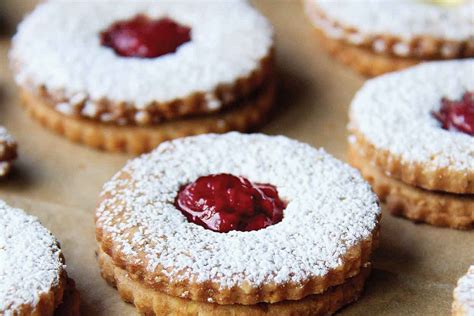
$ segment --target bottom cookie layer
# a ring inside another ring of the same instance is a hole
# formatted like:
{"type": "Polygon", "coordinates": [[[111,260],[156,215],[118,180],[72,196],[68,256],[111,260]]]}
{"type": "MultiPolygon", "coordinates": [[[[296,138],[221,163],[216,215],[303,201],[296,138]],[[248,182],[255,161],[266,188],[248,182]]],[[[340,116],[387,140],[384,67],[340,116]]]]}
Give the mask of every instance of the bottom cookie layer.
{"type": "Polygon", "coordinates": [[[231,316],[249,315],[256,316],[262,315],[297,316],[305,316],[330,315],[344,306],[357,300],[360,296],[367,278],[370,273],[370,266],[361,269],[359,274],[349,279],[343,284],[329,288],[326,292],[318,295],[312,295],[298,301],[288,301],[272,304],[261,303],[256,305],[222,305],[198,302],[171,296],[149,288],[142,284],[129,278],[126,271],[114,265],[112,259],[99,248],[98,255],[99,264],[103,278],[110,284],[116,287],[123,300],[134,304],[140,313],[144,315],[168,315],[231,316]]]}
{"type": "Polygon", "coordinates": [[[0,178],[8,174],[12,166],[13,162],[17,157],[17,143],[10,135],[6,130],[6,129],[0,126],[0,178]]]}
{"type": "Polygon", "coordinates": [[[335,59],[350,67],[357,72],[363,75],[371,77],[377,76],[389,72],[400,70],[414,65],[424,60],[413,58],[405,58],[378,54],[368,49],[359,47],[341,42],[341,41],[326,37],[321,31],[316,30],[318,37],[323,45],[335,59]]]}
{"type": "MultiPolygon", "coordinates": [[[[11,311],[6,311],[9,316],[8,312],[14,313],[11,315],[25,315],[48,316],[54,315],[55,316],[80,316],[80,296],[75,286],[75,283],[72,279],[68,278],[65,272],[61,275],[59,284],[53,289],[51,291],[40,296],[38,301],[34,306],[30,305],[22,305],[19,309],[11,311]]],[[[5,315],[1,312],[0,310],[0,315],[5,315]]]]}
{"type": "Polygon", "coordinates": [[[22,102],[31,115],[45,126],[75,142],[81,143],[95,148],[118,152],[128,152],[137,154],[149,151],[165,141],[181,137],[207,133],[224,133],[230,131],[236,131],[245,132],[253,129],[265,122],[274,102],[275,88],[275,82],[270,82],[256,96],[222,112],[201,116],[186,118],[179,120],[165,122],[152,126],[131,126],[127,125],[121,126],[96,122],[91,120],[83,119],[64,115],[54,109],[52,105],[48,104],[41,98],[22,89],[21,94],[22,102]]]}
{"type": "Polygon", "coordinates": [[[348,158],[350,164],[359,169],[361,173],[372,186],[375,192],[383,202],[385,202],[388,210],[393,214],[398,216],[402,216],[414,221],[427,223],[432,225],[460,229],[472,229],[474,226],[474,196],[470,195],[452,194],[425,190],[404,183],[398,180],[393,179],[386,175],[359,153],[356,148],[350,146],[348,158]]]}
{"type": "Polygon", "coordinates": [[[80,316],[80,296],[75,286],[75,282],[71,279],[68,279],[66,287],[63,296],[63,300],[61,304],[56,308],[54,315],[57,316],[80,316]]]}

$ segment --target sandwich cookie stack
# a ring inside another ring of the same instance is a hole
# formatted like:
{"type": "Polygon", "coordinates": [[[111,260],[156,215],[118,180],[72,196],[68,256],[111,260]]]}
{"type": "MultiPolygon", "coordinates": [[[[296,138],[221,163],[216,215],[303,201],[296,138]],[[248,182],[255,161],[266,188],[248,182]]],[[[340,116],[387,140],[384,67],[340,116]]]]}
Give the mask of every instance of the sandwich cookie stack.
{"type": "Polygon", "coordinates": [[[370,270],[372,253],[378,242],[380,210],[376,196],[358,172],[322,151],[284,137],[232,133],[221,135],[210,134],[184,138],[164,143],[151,153],[131,161],[105,185],[96,214],[96,230],[99,264],[104,278],[116,287],[124,300],[133,303],[140,312],[147,315],[328,315],[359,298],[370,270]]]}
{"type": "Polygon", "coordinates": [[[121,1],[113,2],[96,0],[84,2],[49,1],[38,6],[20,25],[14,38],[10,55],[12,66],[25,106],[32,115],[49,128],[75,141],[106,150],[139,153],[150,150],[163,141],[179,137],[209,132],[246,131],[263,123],[273,104],[274,91],[273,50],[273,29],[267,20],[244,0],[194,2],[121,1]]]}
{"type": "Polygon", "coordinates": [[[402,71],[382,76],[368,81],[356,95],[351,105],[349,130],[351,134],[349,141],[350,148],[349,159],[372,185],[381,199],[387,203],[388,210],[394,214],[403,216],[414,221],[461,229],[473,228],[474,221],[474,59],[462,61],[452,61],[427,63],[402,71]]]}

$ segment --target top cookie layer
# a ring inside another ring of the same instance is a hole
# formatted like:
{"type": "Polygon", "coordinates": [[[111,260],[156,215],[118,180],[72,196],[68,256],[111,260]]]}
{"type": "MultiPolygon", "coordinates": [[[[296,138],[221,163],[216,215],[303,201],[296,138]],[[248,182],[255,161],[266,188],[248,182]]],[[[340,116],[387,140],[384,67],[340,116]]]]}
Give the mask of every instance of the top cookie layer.
{"type": "Polygon", "coordinates": [[[438,111],[443,97],[455,100],[459,100],[466,91],[474,91],[474,60],[426,63],[403,71],[382,76],[368,81],[356,95],[352,103],[350,112],[351,120],[350,128],[360,144],[366,147],[366,151],[383,170],[410,184],[414,184],[428,189],[459,193],[474,193],[474,137],[464,133],[444,130],[432,113],[438,111]]]}
{"type": "Polygon", "coordinates": [[[356,273],[371,251],[371,244],[378,226],[380,210],[376,197],[358,172],[322,151],[284,137],[273,137],[256,134],[252,135],[230,133],[222,136],[210,135],[184,138],[162,144],[152,153],[133,160],[105,186],[97,213],[98,239],[118,265],[124,265],[130,273],[142,276],[151,285],[163,291],[169,291],[162,284],[180,285],[180,294],[193,299],[229,303],[228,298],[220,297],[220,293],[226,290],[239,298],[235,302],[250,304],[260,301],[277,301],[283,299],[298,299],[316,289],[321,291],[332,282],[342,282],[347,273],[356,273]],[[281,198],[288,202],[282,222],[261,230],[249,232],[232,231],[228,233],[217,233],[187,221],[185,217],[174,205],[174,200],[180,187],[203,175],[226,173],[243,176],[255,183],[268,183],[276,186],[281,198]],[[187,291],[192,284],[210,286],[204,294],[192,297],[187,291]],[[283,287],[285,297],[276,296],[278,287],[283,287]],[[268,289],[273,296],[267,297],[260,292],[268,289]]]}
{"type": "Polygon", "coordinates": [[[411,57],[437,59],[469,57],[474,55],[474,1],[466,0],[459,4],[453,5],[437,5],[428,1],[418,0],[366,0],[362,1],[354,0],[305,0],[307,13],[316,27],[320,29],[329,37],[344,40],[352,44],[367,47],[378,53],[387,53],[402,57],[411,57]]]}
{"type": "Polygon", "coordinates": [[[454,291],[454,296],[455,300],[454,305],[455,310],[461,315],[471,316],[474,315],[474,265],[469,268],[469,269],[467,274],[460,279],[459,278],[458,284],[454,291]]]}
{"type": "Polygon", "coordinates": [[[353,28],[362,34],[370,36],[388,34],[407,39],[423,36],[429,36],[449,40],[465,41],[471,39],[474,35],[474,2],[470,0],[465,1],[461,4],[447,6],[439,5],[419,0],[363,0],[309,0],[314,2],[328,17],[347,27],[353,28]]]}
{"type": "Polygon", "coordinates": [[[21,210],[10,207],[0,200],[0,314],[12,315],[16,313],[21,313],[24,308],[30,311],[35,309],[43,295],[48,295],[51,290],[59,284],[61,275],[65,267],[63,263],[61,251],[56,240],[47,229],[42,226],[36,218],[26,214],[21,210]]]}
{"type": "Polygon", "coordinates": [[[14,141],[13,137],[9,134],[7,130],[2,126],[0,126],[0,142],[7,144],[12,144],[14,141]]]}
{"type": "MultiPolygon", "coordinates": [[[[17,34],[14,38],[11,56],[16,73],[16,81],[24,87],[44,88],[58,100],[63,99],[72,105],[89,101],[96,106],[107,101],[143,110],[155,103],[168,103],[202,93],[208,108],[212,111],[221,106],[216,90],[223,85],[234,85],[239,79],[248,78],[261,67],[262,60],[271,54],[273,30],[269,22],[246,2],[238,0],[220,2],[130,1],[98,1],[76,2],[52,1],[38,6],[20,25],[17,34]],[[180,46],[176,52],[151,59],[128,58],[116,55],[112,49],[101,46],[99,34],[116,21],[132,18],[139,14],[144,14],[153,18],[168,17],[191,28],[191,41],[180,46]]],[[[60,110],[66,111],[64,104],[60,110]]]]}

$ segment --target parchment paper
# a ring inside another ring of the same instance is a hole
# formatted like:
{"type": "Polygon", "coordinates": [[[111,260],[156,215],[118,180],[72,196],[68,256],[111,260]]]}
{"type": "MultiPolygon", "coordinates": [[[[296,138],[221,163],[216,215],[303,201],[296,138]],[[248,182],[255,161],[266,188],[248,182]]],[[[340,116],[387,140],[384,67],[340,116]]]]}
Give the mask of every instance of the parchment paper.
{"type": "MultiPolygon", "coordinates": [[[[102,185],[129,159],[129,155],[104,153],[71,143],[43,128],[29,118],[20,106],[15,88],[7,64],[7,53],[10,43],[8,34],[0,36],[0,124],[6,125],[20,143],[20,156],[10,177],[0,182],[0,197],[13,206],[20,207],[37,216],[61,241],[68,265],[68,272],[76,281],[82,297],[83,315],[135,315],[135,308],[121,301],[116,291],[107,285],[100,277],[94,254],[95,244],[93,215],[96,201],[102,185]]],[[[299,1],[264,0],[254,3],[275,25],[280,86],[279,109],[272,120],[262,131],[268,134],[283,134],[318,147],[323,147],[338,158],[345,159],[347,108],[355,91],[363,84],[363,79],[330,59],[319,46],[304,15],[299,1]]],[[[474,232],[465,232],[414,224],[406,220],[395,218],[384,211],[381,244],[374,258],[375,268],[367,284],[364,296],[356,303],[342,310],[340,315],[449,315],[452,298],[452,291],[457,280],[474,261],[474,232]]],[[[1,15],[15,22],[21,14],[33,1],[2,0],[1,15]]]]}

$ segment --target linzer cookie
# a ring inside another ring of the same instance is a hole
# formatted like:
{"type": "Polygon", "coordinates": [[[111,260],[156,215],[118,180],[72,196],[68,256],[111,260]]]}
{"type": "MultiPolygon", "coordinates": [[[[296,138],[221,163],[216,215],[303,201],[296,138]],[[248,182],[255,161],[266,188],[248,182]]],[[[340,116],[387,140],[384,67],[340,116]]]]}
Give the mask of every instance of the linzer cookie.
{"type": "Polygon", "coordinates": [[[448,1],[410,0],[390,1],[368,0],[305,0],[305,6],[307,15],[314,26],[322,43],[334,57],[362,74],[372,76],[408,67],[422,61],[454,59],[474,57],[474,2],[470,0],[448,1]]]}
{"type": "Polygon", "coordinates": [[[4,127],[0,126],[0,178],[6,175],[10,171],[13,160],[17,157],[17,144],[13,137],[12,137],[4,127]]]}
{"type": "Polygon", "coordinates": [[[387,75],[368,81],[356,95],[351,105],[349,130],[351,134],[349,159],[374,186],[381,199],[386,201],[391,212],[418,221],[422,221],[437,225],[458,228],[471,228],[474,223],[474,101],[474,60],[426,63],[400,72],[387,75]]]}
{"type": "Polygon", "coordinates": [[[96,231],[99,248],[98,257],[103,277],[118,289],[123,299],[134,304],[141,313],[152,315],[178,314],[183,315],[323,315],[331,314],[359,297],[370,270],[371,255],[378,239],[380,209],[376,196],[356,171],[322,151],[283,137],[272,137],[258,134],[248,135],[231,133],[222,135],[210,134],[184,138],[164,143],[151,153],[131,161],[105,185],[96,214],[96,231]]]}
{"type": "Polygon", "coordinates": [[[10,207],[0,200],[0,315],[79,315],[79,296],[74,286],[74,282],[66,275],[64,259],[59,244],[47,229],[42,226],[36,218],[26,214],[21,210],[10,207]]]}
{"type": "Polygon", "coordinates": [[[459,279],[457,286],[454,291],[454,300],[452,308],[453,316],[470,316],[474,315],[474,266],[471,266],[468,271],[466,275],[459,279]]]}
{"type": "Polygon", "coordinates": [[[124,1],[114,3],[97,1],[67,3],[60,1],[51,1],[40,5],[20,24],[10,52],[11,63],[24,103],[30,112],[45,125],[73,140],[106,150],[141,152],[152,149],[160,142],[178,137],[208,132],[224,132],[230,130],[246,131],[259,125],[264,121],[273,103],[274,90],[273,59],[273,31],[269,22],[245,1],[192,3],[141,1],[124,1]]]}

